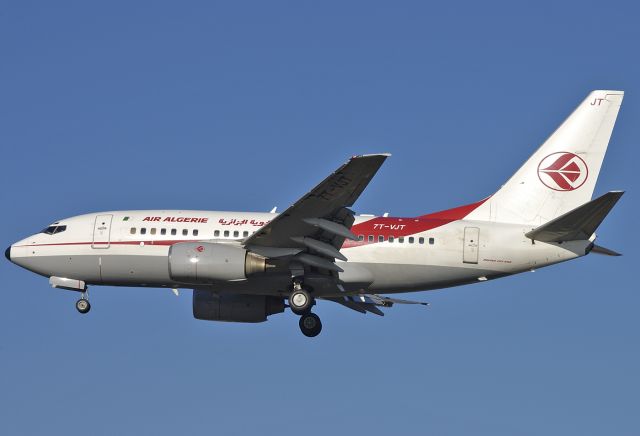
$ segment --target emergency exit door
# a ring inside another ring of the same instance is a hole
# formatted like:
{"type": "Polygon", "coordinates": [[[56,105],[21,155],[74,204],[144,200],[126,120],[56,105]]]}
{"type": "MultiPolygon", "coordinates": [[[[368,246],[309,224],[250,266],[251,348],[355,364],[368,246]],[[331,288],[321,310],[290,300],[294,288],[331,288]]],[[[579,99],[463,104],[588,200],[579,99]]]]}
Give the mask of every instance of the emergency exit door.
{"type": "Polygon", "coordinates": [[[104,249],[109,248],[110,244],[110,234],[111,226],[113,215],[99,215],[95,218],[93,235],[92,248],[97,249],[104,249]]]}
{"type": "Polygon", "coordinates": [[[464,232],[463,258],[463,262],[466,263],[477,264],[479,255],[479,235],[480,229],[476,227],[465,227],[464,232]]]}

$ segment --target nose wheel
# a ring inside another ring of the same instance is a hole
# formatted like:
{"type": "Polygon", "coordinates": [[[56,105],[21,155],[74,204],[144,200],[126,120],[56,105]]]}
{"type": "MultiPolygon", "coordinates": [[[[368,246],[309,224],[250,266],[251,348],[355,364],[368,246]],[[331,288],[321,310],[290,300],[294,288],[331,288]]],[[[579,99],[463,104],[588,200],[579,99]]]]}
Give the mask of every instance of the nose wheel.
{"type": "Polygon", "coordinates": [[[316,314],[312,313],[308,313],[300,317],[299,324],[301,331],[305,336],[310,337],[314,337],[319,335],[322,329],[322,324],[320,318],[316,314]]]}
{"type": "Polygon", "coordinates": [[[77,300],[75,305],[78,312],[82,314],[85,314],[89,312],[91,308],[91,306],[88,299],[86,297],[84,293],[81,298],[77,300]]]}

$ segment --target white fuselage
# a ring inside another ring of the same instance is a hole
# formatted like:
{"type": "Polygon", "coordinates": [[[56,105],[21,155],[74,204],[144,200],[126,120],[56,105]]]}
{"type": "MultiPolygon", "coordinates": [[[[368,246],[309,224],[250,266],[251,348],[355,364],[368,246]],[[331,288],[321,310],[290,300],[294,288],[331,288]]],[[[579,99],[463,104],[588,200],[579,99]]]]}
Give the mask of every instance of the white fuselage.
{"type": "MultiPolygon", "coordinates": [[[[341,251],[349,260],[337,263],[344,271],[338,275],[348,291],[387,293],[434,289],[482,281],[542,267],[586,255],[591,241],[556,243],[533,242],[524,234],[531,230],[530,226],[483,221],[357,216],[352,231],[362,240],[345,242],[341,251]]],[[[240,245],[244,240],[277,215],[273,213],[150,210],[146,211],[122,211],[88,214],[61,220],[51,226],[66,226],[64,231],[34,234],[12,245],[9,253],[13,262],[29,270],[48,277],[53,276],[83,281],[87,284],[100,285],[193,288],[193,284],[176,282],[169,275],[169,247],[179,242],[205,241],[240,245]]],[[[286,295],[291,278],[287,275],[274,276],[208,284],[211,289],[249,294],[286,295]]],[[[318,295],[329,295],[335,291],[318,289],[318,295]]]]}

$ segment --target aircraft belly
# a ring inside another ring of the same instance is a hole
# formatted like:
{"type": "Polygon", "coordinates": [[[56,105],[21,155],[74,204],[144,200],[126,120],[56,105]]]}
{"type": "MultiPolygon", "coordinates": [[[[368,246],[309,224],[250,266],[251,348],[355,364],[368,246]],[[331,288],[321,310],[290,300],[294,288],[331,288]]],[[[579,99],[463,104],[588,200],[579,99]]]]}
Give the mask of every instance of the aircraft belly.
{"type": "Polygon", "coordinates": [[[89,284],[137,286],[144,285],[170,285],[167,256],[149,255],[116,255],[103,253],[99,254],[91,254],[69,255],[42,255],[35,257],[26,257],[15,260],[23,267],[46,277],[54,276],[82,280],[89,284]]]}
{"type": "Polygon", "coordinates": [[[101,262],[101,272],[102,284],[127,284],[136,286],[143,285],[163,285],[168,286],[172,284],[169,276],[168,259],[167,255],[115,255],[103,256],[101,262]]]}
{"type": "Polygon", "coordinates": [[[376,292],[387,293],[426,290],[430,290],[470,283],[479,282],[478,277],[485,277],[492,278],[507,275],[503,272],[487,269],[457,266],[425,265],[368,263],[361,265],[371,270],[374,280],[367,290],[376,292]]]}
{"type": "Polygon", "coordinates": [[[69,278],[91,282],[100,283],[99,261],[98,256],[80,255],[39,255],[37,256],[27,256],[14,259],[19,265],[31,271],[46,277],[55,276],[69,278]]]}

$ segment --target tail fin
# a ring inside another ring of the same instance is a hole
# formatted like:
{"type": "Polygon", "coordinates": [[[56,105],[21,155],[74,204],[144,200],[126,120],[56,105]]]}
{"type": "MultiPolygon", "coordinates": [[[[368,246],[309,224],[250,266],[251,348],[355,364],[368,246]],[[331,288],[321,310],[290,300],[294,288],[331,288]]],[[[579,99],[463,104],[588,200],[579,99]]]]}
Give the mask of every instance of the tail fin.
{"type": "Polygon", "coordinates": [[[466,219],[473,219],[520,223],[539,225],[566,213],[591,200],[595,186],[623,97],[623,91],[596,90],[592,92],[508,181],[488,200],[470,214],[466,219]]]}

